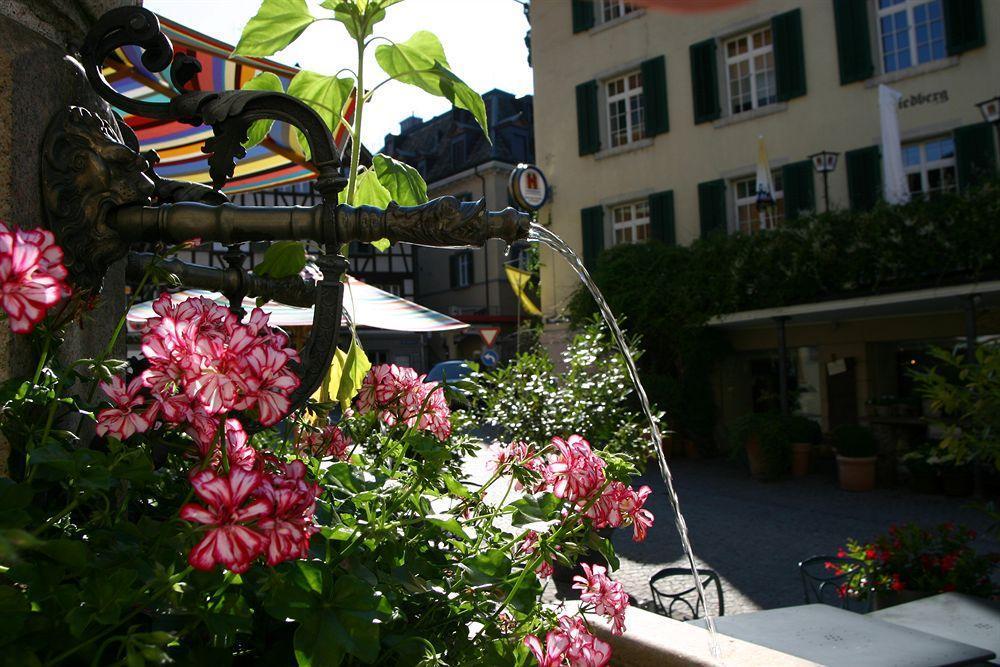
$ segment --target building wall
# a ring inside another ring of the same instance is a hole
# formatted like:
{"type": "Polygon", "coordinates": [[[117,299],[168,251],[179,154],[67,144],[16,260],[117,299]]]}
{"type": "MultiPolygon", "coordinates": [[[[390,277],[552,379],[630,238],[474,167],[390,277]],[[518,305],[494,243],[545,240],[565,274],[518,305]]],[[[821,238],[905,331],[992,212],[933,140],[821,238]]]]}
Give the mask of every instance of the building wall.
{"type": "MultiPolygon", "coordinates": [[[[574,35],[569,1],[533,3],[531,14],[535,91],[535,133],[537,161],[553,186],[553,197],[539,217],[579,252],[582,248],[581,209],[644,198],[657,191],[673,190],[677,243],[688,244],[699,236],[698,183],[754,175],[758,136],[764,136],[772,168],[801,160],[822,149],[841,153],[840,165],[830,177],[830,196],[833,207],[848,206],[847,176],[843,152],[877,144],[880,137],[877,84],[884,81],[907,97],[947,92],[898,111],[903,141],[947,133],[958,127],[982,121],[975,103],[996,94],[996,83],[1000,78],[1000,1],[983,0],[986,46],[888,76],[841,86],[832,1],[826,0],[757,0],[724,11],[679,14],[640,9],[624,19],[574,35]],[[723,116],[717,121],[695,125],[689,47],[708,38],[721,39],[767,23],[775,14],[801,8],[807,94],[739,117],[726,117],[725,69],[718,65],[723,116]],[[620,151],[604,149],[595,155],[579,156],[575,105],[576,85],[638,68],[641,61],[665,55],[670,131],[620,151]]],[[[542,258],[542,301],[546,316],[558,315],[578,283],[568,266],[549,251],[542,258]]],[[[822,203],[822,181],[814,174],[817,203],[822,203]]],[[[874,44],[876,29],[873,17],[868,22],[874,44]]],[[[878,50],[872,51],[878,72],[878,50]]]]}

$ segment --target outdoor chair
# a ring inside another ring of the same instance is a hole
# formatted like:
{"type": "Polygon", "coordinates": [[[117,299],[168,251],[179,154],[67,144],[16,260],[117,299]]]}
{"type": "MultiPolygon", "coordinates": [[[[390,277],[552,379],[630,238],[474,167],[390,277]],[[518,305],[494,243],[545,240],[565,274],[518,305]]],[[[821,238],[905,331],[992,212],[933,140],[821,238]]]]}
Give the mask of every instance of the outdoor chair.
{"type": "MultiPolygon", "coordinates": [[[[697,589],[692,579],[691,569],[686,568],[666,568],[659,571],[650,578],[649,583],[653,605],[652,611],[676,620],[684,621],[702,617],[704,610],[698,596],[697,589]]],[[[706,602],[710,603],[709,591],[713,582],[718,603],[717,616],[724,616],[724,605],[721,581],[717,573],[710,569],[698,569],[698,573],[701,578],[703,588],[706,592],[706,602]]]]}
{"type": "Polygon", "coordinates": [[[847,557],[825,556],[813,556],[799,563],[799,569],[803,584],[806,604],[822,603],[861,613],[866,613],[871,610],[872,598],[869,590],[860,595],[849,595],[844,592],[845,585],[856,575],[864,572],[867,566],[863,561],[847,557]]]}

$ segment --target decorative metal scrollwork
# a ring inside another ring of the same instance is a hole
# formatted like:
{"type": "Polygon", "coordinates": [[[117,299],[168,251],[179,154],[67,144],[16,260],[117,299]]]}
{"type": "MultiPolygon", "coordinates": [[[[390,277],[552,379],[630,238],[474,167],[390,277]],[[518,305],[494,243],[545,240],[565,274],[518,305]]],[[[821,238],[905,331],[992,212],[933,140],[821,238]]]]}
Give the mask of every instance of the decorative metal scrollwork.
{"type": "MultiPolygon", "coordinates": [[[[42,176],[47,221],[66,251],[68,267],[77,286],[98,293],[109,265],[126,255],[132,242],[182,242],[193,238],[230,244],[262,240],[296,239],[317,241],[324,248],[317,261],[324,278],[314,284],[297,277],[277,280],[257,276],[242,269],[242,255],[236,245],[227,254],[228,268],[222,269],[169,260],[164,265],[186,285],[223,292],[233,310],[240,313],[244,296],[256,296],[298,306],[314,306],[314,322],[295,369],[302,383],[292,396],[292,410],[314,393],[333,358],[340,329],[346,260],[334,250],[350,240],[373,241],[380,238],[438,246],[476,246],[495,236],[512,242],[528,235],[528,216],[511,210],[487,212],[483,203],[461,203],[449,196],[416,207],[358,208],[338,204],[338,195],[346,185],[340,156],[327,125],[310,106],[284,93],[267,91],[185,91],[184,86],[200,69],[200,64],[184,54],[175,55],[154,14],[138,6],[113,9],[98,20],[81,47],[82,66],[94,90],[110,104],[133,115],[213,127],[213,137],[205,143],[213,187],[162,179],[154,172],[158,157],[152,150],[142,154],[136,136],[120,119],[75,106],[53,118],[45,140],[42,176]],[[301,131],[309,147],[323,204],[313,207],[244,207],[231,204],[221,189],[233,175],[236,162],[247,155],[244,146],[251,123],[265,119],[286,122],[301,131]],[[124,45],[142,47],[142,64],[155,73],[170,67],[169,77],[178,95],[165,102],[141,102],[117,93],[103,76],[104,61],[124,45]]],[[[130,275],[141,274],[154,256],[133,252],[127,265],[130,275]]]]}

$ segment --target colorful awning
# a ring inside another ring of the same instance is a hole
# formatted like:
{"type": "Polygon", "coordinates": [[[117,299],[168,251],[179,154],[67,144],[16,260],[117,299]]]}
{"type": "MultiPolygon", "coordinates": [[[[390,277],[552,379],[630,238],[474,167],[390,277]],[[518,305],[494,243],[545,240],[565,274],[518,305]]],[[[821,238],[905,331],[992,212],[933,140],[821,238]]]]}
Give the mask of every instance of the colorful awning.
{"type": "MultiPolygon", "coordinates": [[[[360,281],[349,276],[344,299],[344,312],[352,318],[357,326],[408,332],[431,332],[463,329],[470,325],[360,281]]],[[[262,307],[270,316],[270,324],[282,327],[311,326],[313,320],[313,309],[296,307],[270,302],[262,307]]],[[[138,330],[146,320],[156,316],[150,300],[134,305],[127,315],[130,330],[138,330]]],[[[190,289],[173,293],[170,298],[177,303],[193,297],[205,297],[228,307],[228,301],[221,293],[190,289]]],[[[255,300],[246,298],[243,305],[248,311],[255,307],[255,300]]],[[[341,323],[346,326],[346,317],[341,323]]]]}
{"type": "MultiPolygon", "coordinates": [[[[232,46],[159,16],[162,31],[170,38],[176,53],[184,53],[197,59],[203,68],[186,86],[184,90],[237,90],[261,72],[271,72],[279,78],[286,89],[298,70],[266,59],[231,56],[232,46]]],[[[152,119],[124,114],[125,121],[136,133],[142,148],[156,150],[161,160],[156,169],[159,175],[165,178],[210,184],[207,157],[201,150],[205,140],[213,136],[210,126],[195,127],[176,121],[152,119]]],[[[234,176],[223,190],[230,194],[272,188],[314,178],[316,174],[307,163],[295,134],[287,124],[276,122],[265,141],[248,150],[247,156],[237,164],[234,176]]],[[[108,60],[103,73],[116,91],[131,98],[149,102],[164,102],[177,94],[164,72],[154,74],[142,65],[140,47],[126,46],[116,52],[117,60],[108,60]]],[[[346,132],[341,131],[336,139],[342,150],[346,139],[346,132]]]]}

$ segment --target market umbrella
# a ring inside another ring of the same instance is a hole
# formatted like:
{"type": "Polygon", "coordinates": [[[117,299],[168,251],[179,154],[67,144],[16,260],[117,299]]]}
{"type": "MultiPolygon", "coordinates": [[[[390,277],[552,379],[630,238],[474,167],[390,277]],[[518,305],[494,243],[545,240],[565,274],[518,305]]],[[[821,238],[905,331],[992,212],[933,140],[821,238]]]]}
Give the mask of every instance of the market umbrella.
{"type": "MultiPolygon", "coordinates": [[[[408,332],[431,332],[463,329],[470,325],[365,283],[349,276],[344,298],[344,318],[341,323],[347,325],[347,315],[352,318],[356,326],[408,332]]],[[[270,315],[269,323],[275,326],[286,327],[310,326],[313,322],[313,308],[301,308],[270,302],[261,308],[270,315]]],[[[127,316],[130,330],[139,330],[148,318],[157,317],[152,308],[152,300],[133,305],[127,316]]],[[[171,293],[171,299],[176,303],[195,297],[205,297],[228,307],[228,299],[220,293],[193,289],[171,293]]],[[[243,306],[248,311],[257,306],[253,298],[245,298],[243,306]]]]}
{"type": "MultiPolygon", "coordinates": [[[[276,75],[285,89],[299,70],[267,59],[232,56],[233,46],[159,16],[162,31],[171,39],[175,51],[195,58],[203,68],[185,86],[185,90],[239,90],[262,71],[276,75]]],[[[155,170],[163,178],[210,184],[208,156],[200,149],[213,133],[211,126],[192,126],[178,121],[153,119],[124,114],[124,120],[135,132],[143,150],[155,149],[161,159],[155,170]]],[[[263,142],[249,149],[246,156],[236,166],[234,176],[223,189],[228,194],[273,188],[315,178],[315,173],[304,157],[296,134],[288,124],[276,122],[263,142]]],[[[117,92],[134,99],[150,102],[164,102],[178,94],[165,72],[151,72],[142,65],[140,47],[124,46],[105,65],[103,74],[117,92]]],[[[333,137],[342,152],[349,136],[342,125],[333,137]]],[[[346,119],[353,117],[353,97],[342,111],[346,119]]]]}

